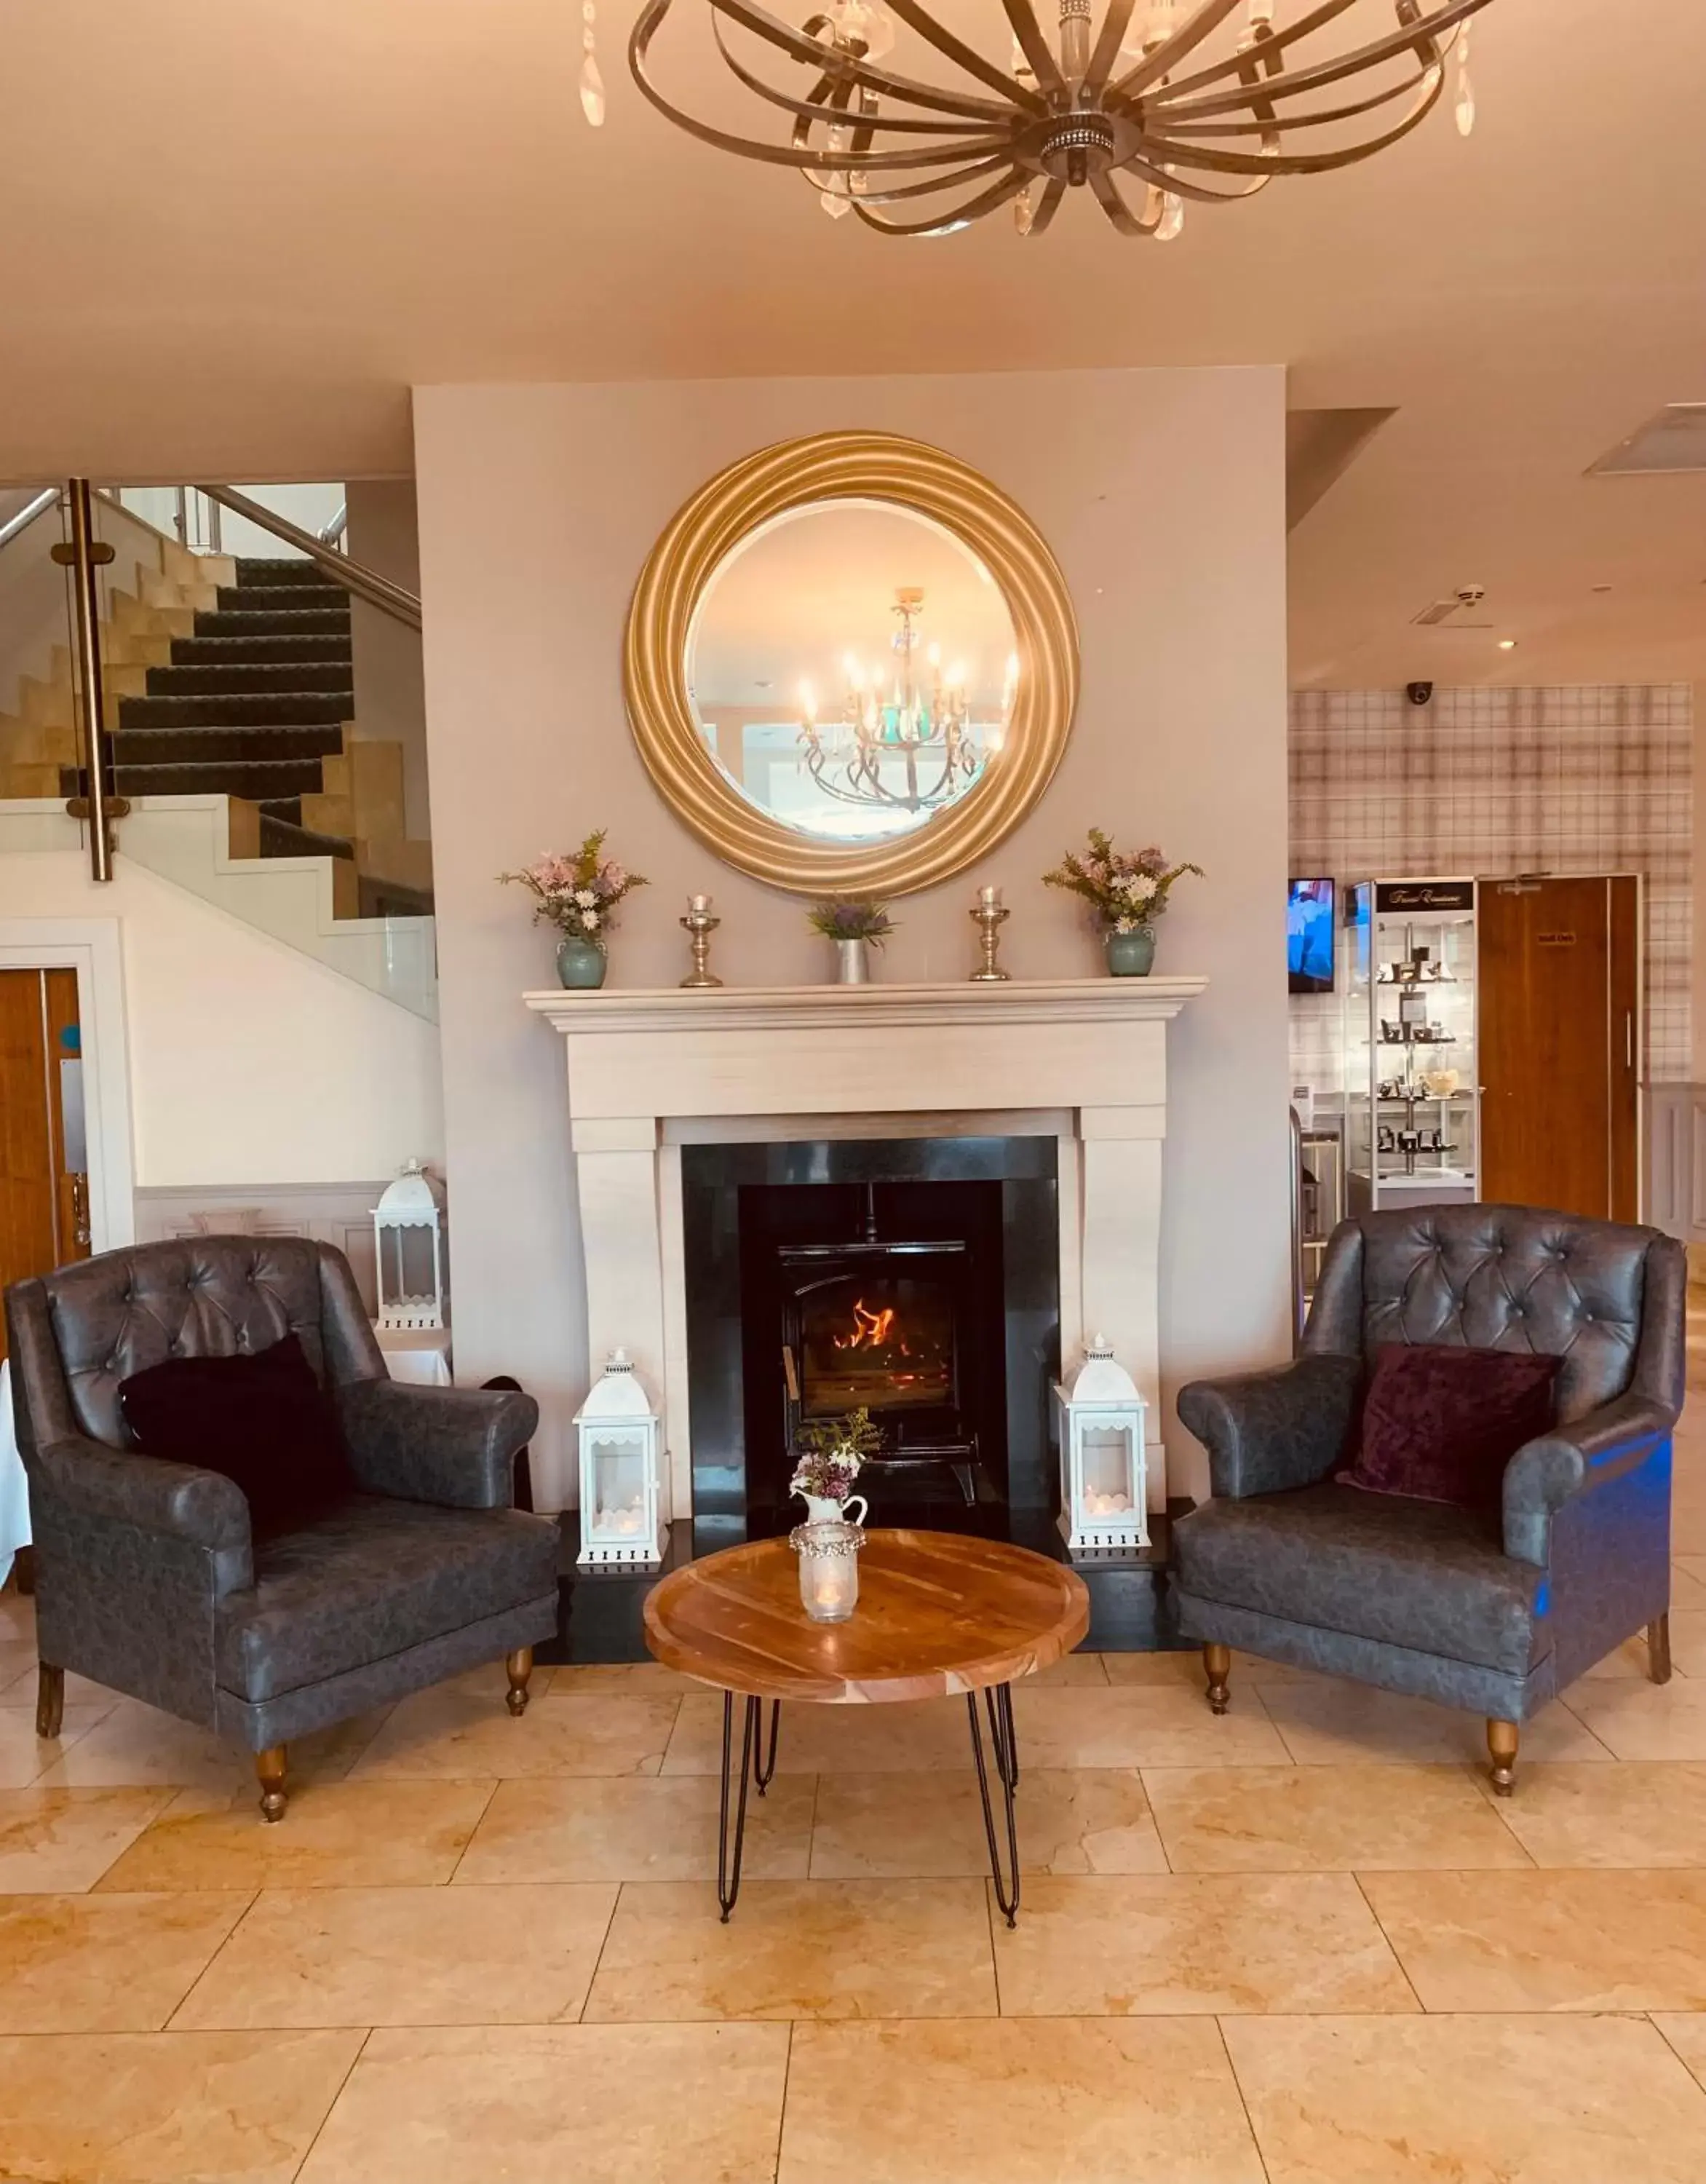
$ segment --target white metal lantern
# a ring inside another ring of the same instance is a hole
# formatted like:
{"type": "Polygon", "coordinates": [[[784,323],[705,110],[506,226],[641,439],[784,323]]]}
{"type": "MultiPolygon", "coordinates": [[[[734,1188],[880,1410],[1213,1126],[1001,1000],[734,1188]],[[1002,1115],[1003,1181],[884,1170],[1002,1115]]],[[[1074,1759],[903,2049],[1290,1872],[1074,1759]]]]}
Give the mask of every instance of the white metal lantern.
{"type": "Polygon", "coordinates": [[[1130,1376],[1114,1359],[1111,1346],[1100,1334],[1092,1336],[1081,1363],[1068,1385],[1057,1384],[1054,1391],[1060,1414],[1061,1511],[1059,1523],[1070,1552],[1139,1547],[1149,1545],[1147,1506],[1146,1404],[1130,1376]]]}
{"type": "Polygon", "coordinates": [[[613,1351],[575,1419],[579,1441],[581,1546],[578,1564],[657,1564],[663,1559],[669,1529],[659,1518],[659,1420],[625,1349],[613,1351]]]}
{"type": "Polygon", "coordinates": [[[410,1159],[397,1179],[383,1193],[373,1215],[375,1227],[378,1327],[390,1330],[440,1329],[444,1326],[441,1211],[436,1184],[418,1159],[410,1159]]]}

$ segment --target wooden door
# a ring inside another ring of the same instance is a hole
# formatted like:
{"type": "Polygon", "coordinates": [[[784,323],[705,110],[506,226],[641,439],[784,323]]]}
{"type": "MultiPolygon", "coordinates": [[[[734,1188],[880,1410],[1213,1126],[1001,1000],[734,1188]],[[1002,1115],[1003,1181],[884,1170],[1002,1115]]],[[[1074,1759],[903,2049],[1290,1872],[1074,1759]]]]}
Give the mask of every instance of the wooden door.
{"type": "Polygon", "coordinates": [[[1482,1106],[1482,1199],[1547,1207],[1590,1217],[1638,1218],[1639,944],[1638,883],[1631,878],[1597,878],[1481,883],[1478,892],[1479,1047],[1482,1106]]]}
{"type": "MultiPolygon", "coordinates": [[[[88,1255],[87,1183],[81,1139],[80,1084],[68,1106],[66,1063],[80,1067],[76,976],[70,969],[0,970],[0,1286],[88,1255]]],[[[0,1357],[4,1355],[4,1322],[0,1320],[0,1357]]]]}

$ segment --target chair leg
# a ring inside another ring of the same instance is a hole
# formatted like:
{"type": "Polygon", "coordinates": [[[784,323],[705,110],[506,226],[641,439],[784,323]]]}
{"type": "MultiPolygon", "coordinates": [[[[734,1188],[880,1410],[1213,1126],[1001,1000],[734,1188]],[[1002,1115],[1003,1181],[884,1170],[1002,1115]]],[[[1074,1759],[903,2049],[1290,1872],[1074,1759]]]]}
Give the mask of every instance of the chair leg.
{"type": "Polygon", "coordinates": [[[1668,1612],[1648,1624],[1646,1632],[1649,1652],[1649,1677],[1653,1683],[1662,1685],[1669,1681],[1672,1672],[1669,1615],[1668,1612]]]}
{"type": "Polygon", "coordinates": [[[1230,1705],[1231,1648],[1222,1644],[1206,1643],[1202,1650],[1207,1685],[1207,1696],[1212,1712],[1217,1715],[1225,1714],[1230,1705]]]}
{"type": "Polygon", "coordinates": [[[265,1749],[256,1755],[255,1771],[261,1788],[260,1809],[264,1819],[270,1823],[282,1819],[288,1802],[286,1788],[287,1749],[282,1745],[265,1749]]]}
{"type": "Polygon", "coordinates": [[[507,1655],[505,1663],[508,1683],[506,1702],[508,1710],[513,1716],[520,1717],[526,1708],[529,1695],[528,1687],[534,1664],[534,1652],[531,1646],[514,1650],[507,1655]]]}
{"type": "Polygon", "coordinates": [[[55,1739],[60,1736],[63,1721],[64,1669],[41,1660],[38,1663],[38,1688],[36,1728],[36,1736],[45,1740],[55,1739]]]}
{"type": "Polygon", "coordinates": [[[1496,1794],[1502,1797],[1513,1796],[1515,1785],[1515,1763],[1519,1744],[1519,1728],[1517,1724],[1488,1718],[1486,1724],[1486,1741],[1492,1760],[1491,1780],[1496,1794]]]}

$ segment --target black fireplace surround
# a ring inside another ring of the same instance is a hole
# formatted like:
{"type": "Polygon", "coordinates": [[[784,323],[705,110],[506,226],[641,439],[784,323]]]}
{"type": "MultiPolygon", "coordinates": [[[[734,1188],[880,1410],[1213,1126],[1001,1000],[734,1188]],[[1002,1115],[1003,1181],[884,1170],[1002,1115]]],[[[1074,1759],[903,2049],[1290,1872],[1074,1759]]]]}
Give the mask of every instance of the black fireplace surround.
{"type": "Polygon", "coordinates": [[[1060,1362],[1056,1144],[1047,1137],[692,1145],[682,1149],[695,1552],[787,1529],[803,1513],[786,1490],[802,1425],[866,1407],[883,1442],[859,1480],[875,1524],[910,1523],[996,1533],[1029,1529],[1054,1506],[1048,1405],[1060,1362]]]}

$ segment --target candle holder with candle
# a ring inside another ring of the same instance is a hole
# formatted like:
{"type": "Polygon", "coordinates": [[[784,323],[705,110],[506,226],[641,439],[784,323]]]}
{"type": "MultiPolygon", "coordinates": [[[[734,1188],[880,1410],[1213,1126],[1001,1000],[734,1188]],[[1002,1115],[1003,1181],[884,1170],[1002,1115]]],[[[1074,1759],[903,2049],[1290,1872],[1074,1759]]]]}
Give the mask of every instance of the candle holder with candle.
{"type": "Polygon", "coordinates": [[[1001,927],[1010,913],[1002,905],[1000,887],[986,884],[980,889],[978,902],[969,914],[978,925],[981,961],[981,967],[970,975],[972,983],[1007,982],[1010,974],[999,967],[997,959],[1001,927]]]}
{"type": "Polygon", "coordinates": [[[690,897],[688,912],[679,921],[689,936],[692,961],[692,974],[680,981],[683,989],[706,989],[720,987],[723,982],[708,970],[711,933],[720,927],[720,920],[712,913],[712,898],[707,894],[695,894],[690,897]]]}
{"type": "Polygon", "coordinates": [[[847,1620],[854,1612],[859,1593],[858,1554],[865,1542],[864,1528],[855,1524],[829,1522],[808,1524],[793,1529],[788,1538],[798,1558],[801,1600],[808,1616],[816,1622],[837,1623],[847,1620]]]}

